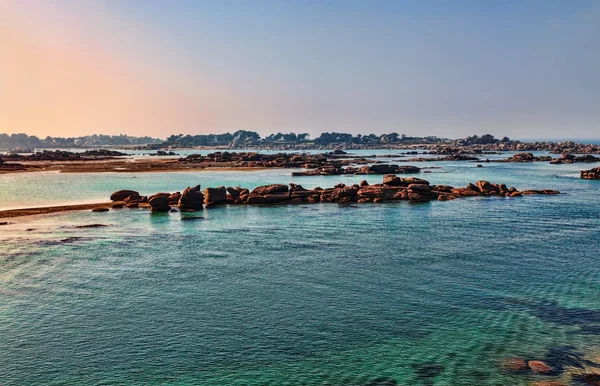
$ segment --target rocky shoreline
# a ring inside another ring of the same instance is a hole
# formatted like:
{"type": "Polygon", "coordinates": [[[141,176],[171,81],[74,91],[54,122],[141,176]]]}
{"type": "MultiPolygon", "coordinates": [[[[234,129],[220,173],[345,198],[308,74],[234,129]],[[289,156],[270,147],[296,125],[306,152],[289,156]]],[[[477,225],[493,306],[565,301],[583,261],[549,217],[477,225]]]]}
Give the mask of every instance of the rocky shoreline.
{"type": "MultiPolygon", "coordinates": [[[[520,191],[513,187],[508,188],[505,184],[497,184],[486,181],[478,181],[465,187],[457,188],[445,185],[431,185],[429,181],[412,177],[404,178],[390,174],[384,176],[381,184],[370,185],[364,180],[359,184],[349,185],[339,184],[331,188],[322,188],[306,189],[299,185],[292,183],[288,185],[276,184],[260,186],[251,190],[239,187],[209,187],[202,190],[200,185],[186,188],[183,192],[168,193],[163,192],[144,197],[134,190],[121,190],[113,193],[110,198],[113,203],[111,207],[115,209],[126,207],[130,208],[147,207],[153,212],[170,212],[174,206],[183,211],[194,211],[217,205],[270,205],[324,203],[374,203],[400,201],[425,202],[434,200],[447,201],[460,198],[481,196],[514,197],[536,194],[560,194],[555,190],[528,190],[520,191]]],[[[105,211],[109,208],[103,207],[96,211],[105,211]]]]}
{"type": "MultiPolygon", "coordinates": [[[[107,150],[95,150],[78,153],[63,151],[45,151],[27,155],[12,154],[0,156],[0,173],[8,173],[34,171],[90,172],[160,172],[200,170],[214,168],[249,169],[276,168],[307,169],[300,172],[293,172],[292,176],[336,175],[349,174],[416,174],[422,169],[413,165],[400,166],[387,163],[386,159],[392,159],[396,162],[432,162],[459,161],[484,163],[509,162],[523,163],[538,162],[548,162],[552,164],[595,163],[600,162],[600,158],[590,154],[578,155],[563,153],[560,157],[538,156],[528,152],[517,153],[503,159],[489,159],[477,156],[497,153],[479,150],[475,153],[470,153],[454,148],[435,148],[424,152],[413,151],[401,154],[365,155],[351,154],[339,149],[332,152],[315,154],[301,153],[286,153],[266,154],[254,152],[237,152],[219,151],[205,155],[193,154],[178,158],[124,158],[128,154],[107,150]],[[408,158],[416,154],[428,154],[428,156],[408,158]]],[[[159,155],[174,154],[165,152],[159,155]]]]}

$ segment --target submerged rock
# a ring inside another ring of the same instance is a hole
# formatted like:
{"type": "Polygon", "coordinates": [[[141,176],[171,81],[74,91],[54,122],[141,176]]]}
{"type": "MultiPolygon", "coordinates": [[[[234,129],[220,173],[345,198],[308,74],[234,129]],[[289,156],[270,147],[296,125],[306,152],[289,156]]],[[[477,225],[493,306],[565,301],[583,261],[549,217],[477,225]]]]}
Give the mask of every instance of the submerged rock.
{"type": "Polygon", "coordinates": [[[530,370],[524,358],[520,357],[510,357],[502,360],[500,365],[502,369],[513,372],[524,372],[530,370]]]}
{"type": "Polygon", "coordinates": [[[542,361],[538,360],[531,360],[527,363],[529,367],[534,373],[543,374],[549,374],[553,372],[553,368],[546,363],[542,361]]]}
{"type": "Polygon", "coordinates": [[[398,385],[397,381],[393,378],[389,377],[378,377],[366,383],[366,386],[396,386],[398,385]]]}

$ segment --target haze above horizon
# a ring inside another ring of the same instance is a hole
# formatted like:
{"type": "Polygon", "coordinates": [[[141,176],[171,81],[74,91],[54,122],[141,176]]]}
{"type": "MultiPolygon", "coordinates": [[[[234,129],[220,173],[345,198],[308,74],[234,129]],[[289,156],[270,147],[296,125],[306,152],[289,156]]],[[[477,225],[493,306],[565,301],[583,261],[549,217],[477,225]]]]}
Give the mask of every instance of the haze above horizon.
{"type": "Polygon", "coordinates": [[[161,137],[179,133],[198,134],[250,130],[265,134],[280,132],[306,132],[314,136],[322,132],[376,133],[393,132],[454,138],[483,133],[520,138],[598,138],[600,123],[600,2],[589,0],[563,1],[312,1],[126,1],[0,1],[0,132],[58,136],[75,136],[95,133],[161,137]]]}

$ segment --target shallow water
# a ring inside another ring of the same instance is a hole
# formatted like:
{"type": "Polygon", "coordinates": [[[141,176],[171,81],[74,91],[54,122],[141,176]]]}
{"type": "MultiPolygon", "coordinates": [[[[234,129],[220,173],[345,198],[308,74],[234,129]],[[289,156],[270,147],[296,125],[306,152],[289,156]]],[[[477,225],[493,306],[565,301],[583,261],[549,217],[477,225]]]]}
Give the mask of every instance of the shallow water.
{"type": "MultiPolygon", "coordinates": [[[[419,164],[442,168],[420,176],[434,182],[463,186],[480,178],[524,188],[552,188],[564,192],[558,196],[533,196],[518,198],[475,198],[447,202],[352,205],[327,204],[262,207],[221,207],[190,214],[152,214],[143,210],[117,210],[106,213],[77,212],[14,219],[12,224],[0,227],[0,385],[97,384],[272,385],[382,385],[392,377],[399,385],[523,385],[551,377],[507,373],[498,364],[507,355],[547,360],[559,369],[570,351],[593,355],[600,353],[600,182],[577,179],[580,165],[516,164],[485,164],[482,169],[469,162],[419,164]],[[108,225],[100,228],[75,228],[92,222],[108,225]],[[204,216],[194,221],[181,221],[181,216],[204,216]]],[[[3,207],[103,198],[116,189],[135,188],[144,193],[180,190],[192,184],[257,186],[269,182],[297,182],[309,187],[356,182],[365,176],[289,177],[290,170],[269,170],[249,173],[227,172],[120,174],[25,174],[0,176],[3,207]]],[[[369,182],[379,182],[382,176],[368,176],[369,182]]]]}

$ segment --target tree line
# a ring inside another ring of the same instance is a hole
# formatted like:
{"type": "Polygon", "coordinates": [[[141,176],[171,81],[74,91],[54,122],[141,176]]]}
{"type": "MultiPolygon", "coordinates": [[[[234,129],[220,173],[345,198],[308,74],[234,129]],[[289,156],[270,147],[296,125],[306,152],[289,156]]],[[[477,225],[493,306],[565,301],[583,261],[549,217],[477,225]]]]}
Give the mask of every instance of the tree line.
{"type": "Polygon", "coordinates": [[[36,136],[32,136],[22,133],[10,135],[3,133],[0,136],[0,148],[8,149],[19,148],[61,148],[84,147],[107,146],[139,145],[163,142],[161,139],[153,138],[146,136],[142,137],[138,137],[123,135],[94,135],[75,137],[54,137],[48,136],[42,139],[36,136]]]}
{"type": "MultiPolygon", "coordinates": [[[[0,134],[0,148],[8,149],[17,148],[57,148],[140,145],[153,144],[161,146],[187,147],[204,146],[240,146],[274,144],[300,144],[304,143],[319,145],[344,144],[431,144],[447,142],[450,140],[434,136],[414,137],[393,132],[379,135],[373,134],[366,135],[334,132],[325,132],[312,139],[308,133],[277,133],[262,137],[255,131],[239,130],[233,133],[189,135],[179,134],[170,136],[165,140],[154,138],[148,136],[138,137],[123,135],[93,135],[77,137],[54,137],[48,136],[43,139],[25,134],[0,134]]],[[[469,144],[488,144],[511,141],[507,136],[499,140],[489,133],[481,136],[474,135],[457,141],[469,144]]]]}

